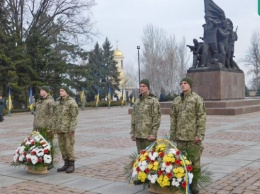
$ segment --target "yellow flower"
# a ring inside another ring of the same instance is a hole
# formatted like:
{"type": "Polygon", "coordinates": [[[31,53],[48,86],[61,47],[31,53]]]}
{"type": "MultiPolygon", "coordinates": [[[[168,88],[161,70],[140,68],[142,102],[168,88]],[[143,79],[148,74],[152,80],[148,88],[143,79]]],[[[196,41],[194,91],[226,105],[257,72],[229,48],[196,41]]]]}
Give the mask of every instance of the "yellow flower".
{"type": "Polygon", "coordinates": [[[162,143],[163,144],[158,144],[160,145],[156,146],[156,152],[161,152],[165,151],[166,147],[166,145],[162,143]]]}
{"type": "Polygon", "coordinates": [[[185,171],[183,167],[177,167],[179,168],[175,168],[173,169],[174,175],[176,178],[180,178],[184,176],[185,171]]]}
{"type": "Polygon", "coordinates": [[[148,166],[148,169],[152,170],[150,169],[157,171],[159,167],[159,165],[158,161],[156,161],[152,164],[151,162],[148,166]]]}
{"type": "Polygon", "coordinates": [[[158,179],[157,180],[157,181],[162,188],[163,186],[163,180],[164,176],[162,175],[160,175],[158,179]]]}
{"type": "Polygon", "coordinates": [[[164,176],[163,181],[162,183],[163,187],[168,186],[170,186],[170,182],[168,177],[166,176],[164,176]]]}
{"type": "Polygon", "coordinates": [[[140,171],[138,174],[138,179],[142,181],[140,182],[145,182],[146,178],[147,178],[147,174],[144,172],[140,171]]]}
{"type": "Polygon", "coordinates": [[[169,162],[173,162],[171,163],[175,162],[175,158],[174,158],[173,154],[168,154],[163,157],[163,161],[164,163],[169,162]]]}
{"type": "Polygon", "coordinates": [[[156,171],[158,170],[159,166],[159,162],[157,161],[156,160],[153,164],[153,168],[152,169],[156,171]]]}
{"type": "Polygon", "coordinates": [[[148,153],[146,152],[140,156],[140,161],[142,161],[146,160],[146,156],[148,156],[148,153]]]}

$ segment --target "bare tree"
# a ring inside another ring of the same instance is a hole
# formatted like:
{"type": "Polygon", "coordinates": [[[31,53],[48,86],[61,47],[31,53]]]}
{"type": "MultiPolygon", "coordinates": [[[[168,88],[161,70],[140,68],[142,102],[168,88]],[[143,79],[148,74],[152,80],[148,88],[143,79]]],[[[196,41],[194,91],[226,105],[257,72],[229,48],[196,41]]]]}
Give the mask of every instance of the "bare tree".
{"type": "Polygon", "coordinates": [[[177,43],[174,36],[167,37],[166,32],[162,29],[155,28],[151,25],[147,25],[144,29],[142,38],[143,44],[142,67],[142,75],[150,80],[150,85],[151,91],[158,95],[160,94],[162,90],[169,94],[178,93],[179,89],[179,82],[181,77],[183,77],[186,72],[187,68],[187,63],[188,61],[186,57],[187,53],[185,39],[182,40],[180,44],[177,43]]]}
{"type": "Polygon", "coordinates": [[[17,36],[24,40],[31,32],[36,30],[42,36],[50,36],[54,34],[61,34],[69,39],[79,40],[79,38],[83,38],[91,39],[93,27],[93,23],[91,21],[91,15],[90,8],[95,5],[95,0],[83,0],[85,1],[77,0],[21,0],[6,0],[6,9],[10,9],[10,20],[12,23],[13,31],[16,32],[17,36]]]}
{"type": "Polygon", "coordinates": [[[252,87],[256,89],[259,86],[260,82],[260,34],[258,30],[257,30],[252,33],[252,34],[249,48],[247,54],[243,60],[247,66],[251,68],[250,69],[247,73],[252,75],[252,79],[251,84],[252,82],[252,87]]]}

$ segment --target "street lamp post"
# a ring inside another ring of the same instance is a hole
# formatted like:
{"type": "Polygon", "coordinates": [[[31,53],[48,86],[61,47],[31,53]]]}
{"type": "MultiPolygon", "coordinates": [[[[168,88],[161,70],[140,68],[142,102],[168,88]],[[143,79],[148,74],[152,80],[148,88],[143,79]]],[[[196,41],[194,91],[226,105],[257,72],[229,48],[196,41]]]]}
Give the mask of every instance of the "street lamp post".
{"type": "Polygon", "coordinates": [[[138,54],[138,67],[139,77],[139,81],[138,86],[140,83],[140,63],[139,52],[140,46],[137,46],[138,54]]]}

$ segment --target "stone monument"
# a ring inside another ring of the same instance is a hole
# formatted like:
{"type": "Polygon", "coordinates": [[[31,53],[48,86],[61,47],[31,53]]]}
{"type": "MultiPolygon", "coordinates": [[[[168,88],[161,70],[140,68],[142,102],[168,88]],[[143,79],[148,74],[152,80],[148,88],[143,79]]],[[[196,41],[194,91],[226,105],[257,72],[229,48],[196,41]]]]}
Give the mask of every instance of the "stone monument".
{"type": "Polygon", "coordinates": [[[237,33],[237,26],[234,31],[233,23],[231,19],[227,18],[224,11],[211,0],[204,0],[205,10],[205,22],[202,26],[204,30],[203,37],[199,37],[203,42],[199,42],[197,39],[193,39],[193,46],[187,45],[193,53],[193,61],[192,65],[187,72],[187,76],[192,78],[194,82],[193,87],[193,91],[194,91],[204,98],[206,105],[208,114],[239,114],[249,112],[251,110],[245,110],[245,106],[252,106],[252,101],[245,100],[245,78],[244,73],[238,66],[234,60],[235,42],[238,38],[237,33]],[[229,110],[231,106],[233,111],[229,110]]]}

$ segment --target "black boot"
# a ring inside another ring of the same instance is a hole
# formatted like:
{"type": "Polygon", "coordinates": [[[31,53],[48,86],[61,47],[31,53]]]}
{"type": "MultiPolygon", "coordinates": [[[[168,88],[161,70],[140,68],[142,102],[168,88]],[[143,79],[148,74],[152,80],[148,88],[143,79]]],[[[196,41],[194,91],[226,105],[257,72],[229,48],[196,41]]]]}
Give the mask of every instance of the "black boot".
{"type": "Polygon", "coordinates": [[[69,165],[67,169],[66,168],[66,173],[71,173],[75,170],[74,161],[71,161],[70,159],[69,164],[69,165]]]}
{"type": "Polygon", "coordinates": [[[69,161],[68,160],[64,160],[65,163],[64,164],[62,167],[57,169],[58,172],[66,171],[66,170],[69,166],[69,161]]]}

